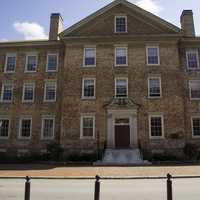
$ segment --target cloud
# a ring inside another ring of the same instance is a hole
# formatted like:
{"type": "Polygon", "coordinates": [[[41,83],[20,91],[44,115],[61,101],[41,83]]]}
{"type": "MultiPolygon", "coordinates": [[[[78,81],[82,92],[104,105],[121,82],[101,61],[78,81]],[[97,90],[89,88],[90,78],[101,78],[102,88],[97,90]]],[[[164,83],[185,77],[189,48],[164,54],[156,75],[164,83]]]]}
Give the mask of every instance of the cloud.
{"type": "Polygon", "coordinates": [[[1,38],[0,41],[1,42],[5,42],[9,40],[5,38],[1,38]]]}
{"type": "Polygon", "coordinates": [[[158,15],[163,9],[163,7],[159,4],[157,0],[138,0],[136,3],[136,5],[148,11],[158,15]]]}
{"type": "Polygon", "coordinates": [[[23,35],[25,40],[32,40],[43,39],[47,39],[47,35],[45,34],[44,27],[43,27],[37,23],[35,22],[15,22],[13,25],[13,26],[17,32],[23,35]]]}

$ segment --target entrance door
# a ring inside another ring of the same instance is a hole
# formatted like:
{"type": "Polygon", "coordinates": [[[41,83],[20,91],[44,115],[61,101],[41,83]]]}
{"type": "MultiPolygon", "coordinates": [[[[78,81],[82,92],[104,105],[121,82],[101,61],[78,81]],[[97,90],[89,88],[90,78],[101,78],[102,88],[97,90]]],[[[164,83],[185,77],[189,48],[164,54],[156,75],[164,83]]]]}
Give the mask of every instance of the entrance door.
{"type": "Polygon", "coordinates": [[[130,122],[129,118],[116,118],[115,121],[115,147],[119,149],[125,149],[130,148],[130,122]]]}

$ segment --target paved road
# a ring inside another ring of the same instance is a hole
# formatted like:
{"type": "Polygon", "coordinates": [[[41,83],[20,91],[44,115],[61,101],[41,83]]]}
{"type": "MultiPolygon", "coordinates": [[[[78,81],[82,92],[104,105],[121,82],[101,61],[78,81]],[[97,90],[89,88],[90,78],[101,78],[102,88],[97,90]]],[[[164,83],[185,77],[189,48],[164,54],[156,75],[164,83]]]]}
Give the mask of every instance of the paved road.
{"type": "MultiPolygon", "coordinates": [[[[162,200],[166,200],[166,180],[102,180],[101,187],[101,200],[162,200]]],[[[31,180],[31,200],[93,200],[94,182],[93,180],[31,180]]],[[[200,179],[175,179],[173,183],[174,200],[200,200],[200,179]]],[[[16,180],[0,179],[0,200],[24,200],[24,180],[16,180]]]]}

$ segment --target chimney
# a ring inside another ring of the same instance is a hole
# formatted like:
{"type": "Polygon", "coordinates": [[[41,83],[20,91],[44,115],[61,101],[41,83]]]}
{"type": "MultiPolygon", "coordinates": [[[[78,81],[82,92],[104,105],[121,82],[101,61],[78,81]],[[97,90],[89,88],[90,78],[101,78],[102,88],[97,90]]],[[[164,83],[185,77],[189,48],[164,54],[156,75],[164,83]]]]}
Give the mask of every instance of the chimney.
{"type": "Polygon", "coordinates": [[[189,37],[195,37],[195,29],[194,25],[193,12],[192,10],[183,10],[181,17],[181,27],[183,31],[184,35],[184,36],[189,37]]]}
{"type": "Polygon", "coordinates": [[[61,13],[53,13],[51,14],[50,23],[49,39],[50,40],[57,40],[59,39],[58,34],[63,31],[63,20],[61,15],[59,14],[61,13]]]}

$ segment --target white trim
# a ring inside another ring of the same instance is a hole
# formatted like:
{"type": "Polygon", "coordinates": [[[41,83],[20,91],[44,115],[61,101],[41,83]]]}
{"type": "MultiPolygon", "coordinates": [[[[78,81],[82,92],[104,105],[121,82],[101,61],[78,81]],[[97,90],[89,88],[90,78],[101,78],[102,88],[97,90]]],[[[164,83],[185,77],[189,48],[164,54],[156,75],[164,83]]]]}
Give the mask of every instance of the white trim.
{"type": "Polygon", "coordinates": [[[193,125],[193,119],[195,119],[195,118],[200,120],[200,116],[191,116],[191,122],[192,134],[192,138],[196,139],[200,138],[200,134],[199,136],[195,136],[194,134],[193,125]]]}
{"type": "Polygon", "coordinates": [[[14,89],[13,83],[9,82],[4,82],[6,83],[2,83],[1,94],[1,98],[0,99],[1,103],[12,103],[13,101],[13,87],[14,89]],[[3,97],[5,85],[12,85],[12,99],[10,100],[3,100],[3,97]]]}
{"type": "Polygon", "coordinates": [[[158,99],[162,98],[162,88],[161,77],[159,76],[149,76],[148,79],[148,98],[151,99],[158,99]],[[150,79],[158,79],[159,81],[160,92],[160,96],[154,97],[150,96],[150,79]]]}
{"type": "Polygon", "coordinates": [[[16,69],[16,65],[17,55],[16,53],[7,53],[6,56],[4,68],[4,73],[15,73],[16,69]],[[8,65],[7,61],[8,63],[8,57],[15,57],[15,66],[14,71],[8,71],[7,68],[7,63],[8,65]]]}
{"type": "Polygon", "coordinates": [[[191,49],[189,50],[190,49],[186,50],[186,58],[187,66],[187,70],[193,70],[191,71],[195,70],[193,71],[200,69],[199,60],[199,54],[198,49],[191,49]],[[195,69],[189,67],[189,63],[188,56],[189,53],[195,53],[197,58],[197,68],[195,69]]]}
{"type": "Polygon", "coordinates": [[[88,45],[84,46],[83,52],[84,50],[83,55],[83,67],[88,68],[86,67],[91,68],[89,67],[93,68],[91,67],[96,67],[96,53],[97,55],[96,50],[96,46],[94,45],[88,45]],[[94,65],[87,65],[85,64],[85,60],[86,56],[85,58],[86,54],[86,49],[94,49],[95,53],[95,58],[94,56],[95,61],[94,65]]]}
{"type": "Polygon", "coordinates": [[[0,114],[0,120],[8,120],[9,121],[8,132],[8,136],[6,137],[0,136],[0,139],[5,140],[9,139],[10,135],[11,126],[11,122],[10,117],[6,116],[1,116],[0,114]]]}
{"type": "Polygon", "coordinates": [[[31,139],[32,135],[32,117],[30,116],[22,116],[21,118],[20,116],[19,129],[18,139],[29,140],[31,139]],[[30,135],[29,137],[25,137],[21,136],[22,124],[22,120],[31,120],[30,135]]]}
{"type": "Polygon", "coordinates": [[[49,53],[47,54],[46,67],[46,72],[58,72],[59,60],[59,53],[49,53]],[[56,56],[57,58],[57,65],[55,70],[48,70],[49,58],[49,56],[56,56]]]}
{"type": "Polygon", "coordinates": [[[128,33],[128,27],[127,23],[128,25],[127,19],[127,15],[116,15],[114,19],[114,33],[118,34],[122,33],[120,34],[127,33],[128,33]],[[126,31],[124,32],[117,32],[116,27],[116,19],[118,18],[125,18],[125,25],[126,31]]]}
{"type": "Polygon", "coordinates": [[[115,46],[115,55],[114,53],[115,57],[115,65],[116,67],[121,66],[128,66],[128,49],[127,45],[125,46],[126,45],[122,46],[124,45],[120,46],[115,46]],[[126,64],[117,64],[117,49],[118,49],[121,48],[122,50],[122,48],[126,50],[126,64]]]}
{"type": "Polygon", "coordinates": [[[44,93],[44,100],[42,101],[50,103],[56,102],[57,98],[57,81],[56,80],[48,79],[46,81],[45,79],[44,93]],[[47,100],[46,97],[46,89],[48,84],[51,84],[49,83],[54,83],[55,85],[54,84],[55,88],[55,98],[52,100],[47,100]]]}
{"type": "Polygon", "coordinates": [[[83,114],[81,115],[80,126],[80,139],[95,139],[95,115],[87,114],[83,114]],[[89,137],[85,136],[83,136],[83,119],[85,118],[92,118],[93,120],[93,136],[89,137]]]}
{"type": "Polygon", "coordinates": [[[55,136],[55,116],[53,115],[43,115],[42,118],[41,134],[41,140],[53,140],[55,136]],[[53,135],[50,137],[44,137],[44,120],[47,120],[45,119],[49,120],[53,120],[53,135]]]}
{"type": "Polygon", "coordinates": [[[82,99],[88,99],[91,100],[89,99],[93,100],[96,99],[96,78],[92,78],[86,77],[82,79],[82,99]],[[88,97],[84,95],[85,80],[93,80],[94,82],[94,96],[92,97],[88,97]]]}
{"type": "Polygon", "coordinates": [[[128,86],[128,77],[115,77],[115,98],[124,98],[128,97],[128,91],[129,93],[128,86]],[[117,80],[126,80],[126,83],[127,95],[126,97],[117,97],[117,80]]]}
{"type": "Polygon", "coordinates": [[[189,94],[190,100],[200,100],[200,98],[192,98],[191,95],[191,82],[199,82],[200,85],[200,80],[189,80],[189,94]]]}
{"type": "Polygon", "coordinates": [[[152,139],[164,139],[164,118],[163,114],[149,114],[149,138],[152,139]],[[151,133],[151,118],[153,118],[154,117],[160,117],[161,118],[162,134],[161,136],[152,136],[151,133]]]}
{"type": "Polygon", "coordinates": [[[160,64],[160,50],[159,45],[146,45],[146,65],[151,66],[159,66],[160,64]],[[148,63],[148,49],[150,48],[156,48],[158,53],[158,62],[159,63],[155,64],[148,63]]]}
{"type": "Polygon", "coordinates": [[[24,103],[33,103],[35,99],[35,82],[24,82],[23,86],[23,90],[22,101],[24,103]],[[32,85],[33,91],[33,99],[31,100],[26,100],[24,99],[25,93],[25,87],[26,85],[30,85],[28,86],[32,85]]]}
{"type": "Polygon", "coordinates": [[[38,68],[38,54],[36,53],[27,53],[26,56],[25,71],[23,72],[28,73],[36,73],[38,68]],[[35,71],[31,71],[27,70],[28,61],[28,57],[30,56],[36,56],[36,70],[35,71]]]}

